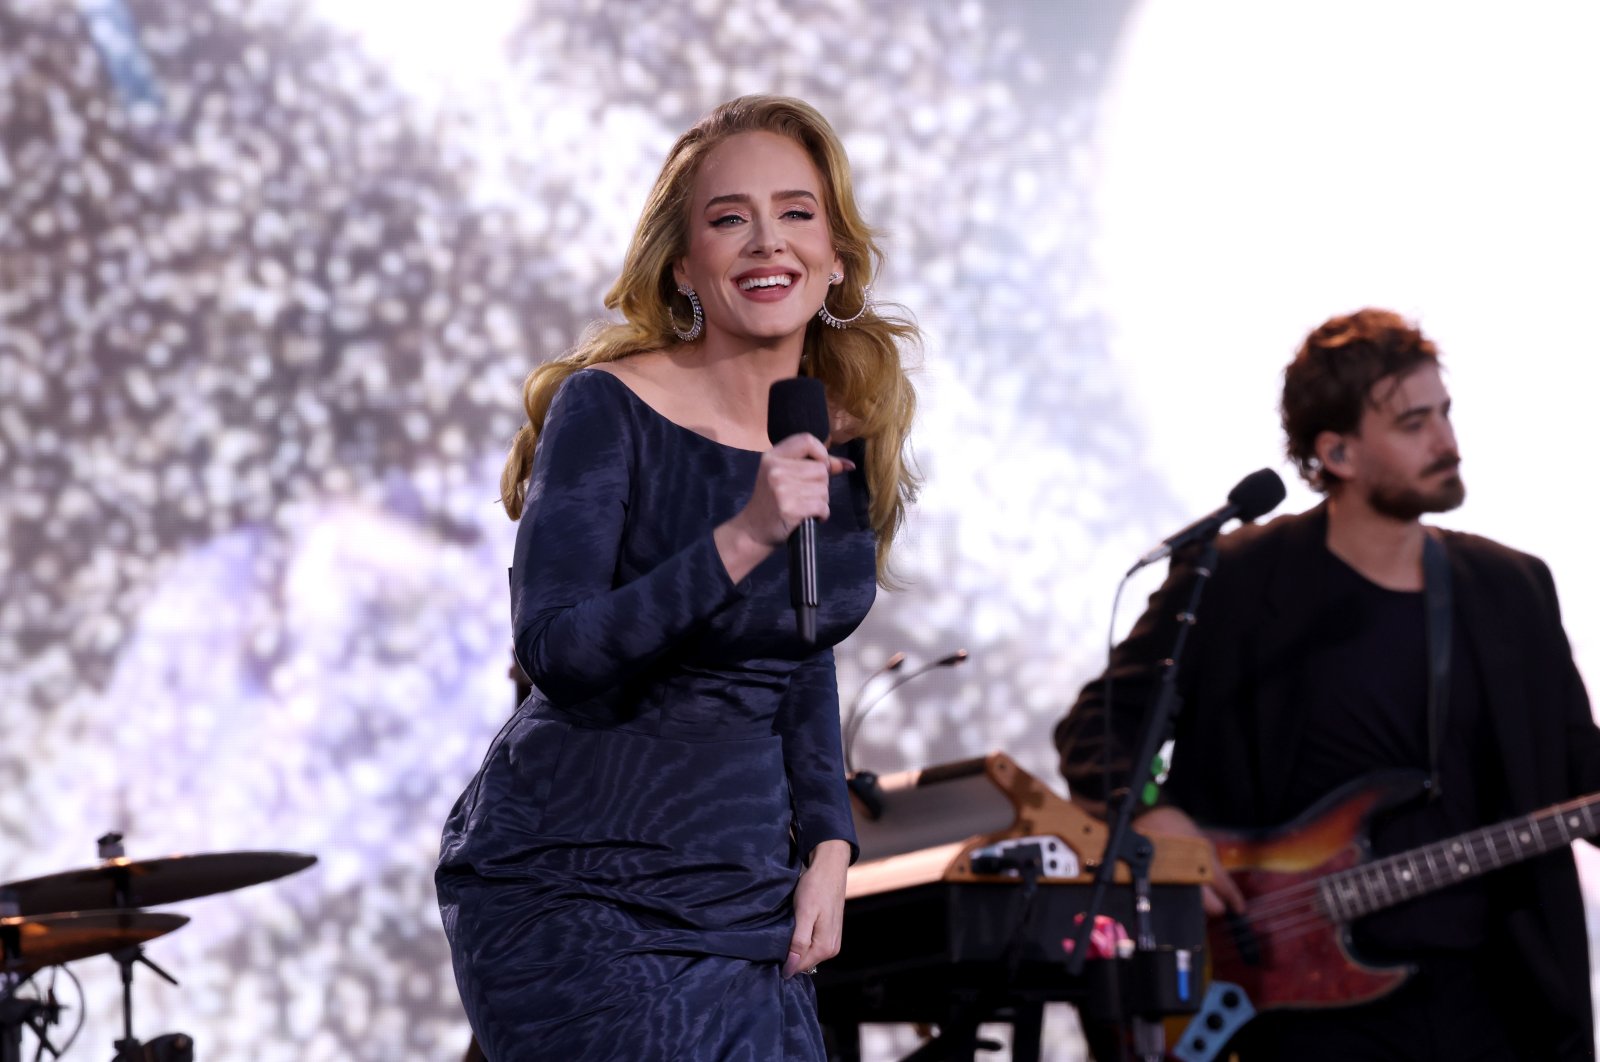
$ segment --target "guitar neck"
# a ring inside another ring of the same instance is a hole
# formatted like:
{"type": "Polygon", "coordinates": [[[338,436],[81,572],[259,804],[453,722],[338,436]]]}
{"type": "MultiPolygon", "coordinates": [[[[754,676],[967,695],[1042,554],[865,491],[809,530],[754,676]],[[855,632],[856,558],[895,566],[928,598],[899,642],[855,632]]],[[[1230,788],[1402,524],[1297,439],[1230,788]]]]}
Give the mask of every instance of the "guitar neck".
{"type": "Polygon", "coordinates": [[[1326,876],[1318,886],[1324,908],[1337,921],[1349,921],[1488,872],[1600,834],[1600,792],[1579,799],[1326,876]]]}

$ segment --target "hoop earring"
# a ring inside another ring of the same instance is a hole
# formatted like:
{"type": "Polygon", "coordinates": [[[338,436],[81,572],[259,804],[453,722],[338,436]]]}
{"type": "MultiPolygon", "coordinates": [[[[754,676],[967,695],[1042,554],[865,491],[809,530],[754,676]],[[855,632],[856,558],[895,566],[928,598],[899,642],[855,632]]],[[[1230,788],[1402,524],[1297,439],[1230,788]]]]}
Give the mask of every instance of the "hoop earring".
{"type": "MultiPolygon", "coordinates": [[[[838,318],[828,310],[825,301],[819,310],[817,315],[826,325],[838,329],[846,328],[866,314],[872,305],[872,294],[870,284],[862,288],[863,302],[857,313],[849,318],[838,318]]],[[[835,272],[829,275],[830,284],[840,283],[844,279],[842,274],[835,272]]]]}
{"type": "Polygon", "coordinates": [[[704,317],[702,306],[694,289],[686,284],[680,284],[677,290],[688,298],[692,311],[692,325],[686,330],[680,330],[672,318],[671,310],[669,306],[669,320],[672,324],[673,333],[683,342],[692,342],[702,334],[704,317]]]}

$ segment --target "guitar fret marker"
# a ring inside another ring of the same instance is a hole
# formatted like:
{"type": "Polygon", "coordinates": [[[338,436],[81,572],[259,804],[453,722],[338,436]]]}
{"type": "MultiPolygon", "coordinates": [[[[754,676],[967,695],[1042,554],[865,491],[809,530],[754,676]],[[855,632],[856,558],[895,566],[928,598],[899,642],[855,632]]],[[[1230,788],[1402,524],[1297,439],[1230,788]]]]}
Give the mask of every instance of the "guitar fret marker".
{"type": "Polygon", "coordinates": [[[1353,882],[1346,880],[1340,884],[1341,890],[1344,894],[1344,900],[1347,913],[1347,917],[1353,917],[1360,912],[1359,896],[1353,882]]]}

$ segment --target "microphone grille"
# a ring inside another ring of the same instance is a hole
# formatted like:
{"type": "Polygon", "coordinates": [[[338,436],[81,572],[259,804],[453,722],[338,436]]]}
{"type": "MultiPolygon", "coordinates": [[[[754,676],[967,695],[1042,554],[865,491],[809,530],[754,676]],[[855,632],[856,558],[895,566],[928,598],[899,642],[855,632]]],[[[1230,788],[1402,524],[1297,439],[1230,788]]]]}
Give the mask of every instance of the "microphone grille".
{"type": "Polygon", "coordinates": [[[768,439],[774,444],[795,434],[805,433],[813,435],[825,442],[830,434],[830,425],[825,388],[820,378],[798,377],[779,379],[771,385],[768,403],[768,439]]]}
{"type": "Polygon", "coordinates": [[[1280,476],[1271,468],[1262,468],[1244,477],[1229,493],[1228,501],[1237,511],[1236,516],[1242,521],[1251,521],[1273,509],[1286,498],[1286,488],[1280,476]]]}

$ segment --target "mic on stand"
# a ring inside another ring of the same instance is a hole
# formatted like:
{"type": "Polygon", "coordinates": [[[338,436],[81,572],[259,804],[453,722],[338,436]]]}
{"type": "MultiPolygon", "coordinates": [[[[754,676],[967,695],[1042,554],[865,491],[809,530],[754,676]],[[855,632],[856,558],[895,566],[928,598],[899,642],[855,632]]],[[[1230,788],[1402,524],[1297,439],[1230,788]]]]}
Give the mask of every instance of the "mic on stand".
{"type": "MultiPolygon", "coordinates": [[[[867,714],[890,694],[914,679],[932,670],[956,666],[966,661],[970,655],[966,649],[962,648],[898,676],[887,688],[857,711],[856,703],[860,701],[861,693],[857,694],[842,730],[848,787],[860,800],[870,819],[877,820],[883,814],[883,795],[875,772],[853,769],[853,746],[861,725],[867,714]]],[[[862,693],[871,681],[882,674],[899,669],[904,662],[904,653],[898,653],[863,684],[862,693]]]]}
{"type": "MultiPolygon", "coordinates": [[[[855,728],[855,720],[866,692],[873,682],[884,675],[898,671],[904,664],[907,657],[903,651],[897,651],[889,657],[887,661],[869,675],[859,688],[844,713],[841,728],[842,735],[851,734],[855,728]]],[[[845,752],[846,773],[853,773],[853,767],[850,756],[850,747],[846,743],[845,752]]]]}
{"type": "MultiPolygon", "coordinates": [[[[1135,572],[1196,541],[1209,543],[1197,566],[1197,572],[1171,653],[1162,664],[1161,684],[1142,724],[1128,785],[1119,800],[1113,801],[1110,772],[1112,684],[1113,673],[1109,661],[1104,680],[1104,747],[1107,759],[1105,794],[1108,832],[1089,899],[1071,943],[1066,970],[1075,977],[1083,972],[1089,937],[1119,863],[1127,865],[1135,898],[1137,951],[1134,958],[1157,955],[1151,930],[1150,862],[1153,852],[1150,842],[1131,831],[1132,814],[1161,744],[1166,738],[1176,706],[1176,677],[1189,632],[1195,624],[1200,598],[1216,564],[1217,548],[1213,540],[1228,520],[1252,521],[1274,508],[1287,497],[1284,484],[1275,471],[1264,468],[1245,476],[1228,494],[1227,504],[1176,532],[1138,560],[1123,577],[1115,599],[1135,572]]],[[[1133,1049],[1141,1059],[1157,1062],[1165,1056],[1165,1033],[1159,1019],[1136,1012],[1132,1017],[1133,1049]]],[[[1120,975],[1113,973],[1111,983],[1115,999],[1120,975]]],[[[1183,977],[1181,963],[1174,967],[1175,976],[1183,977]]],[[[1115,630],[1115,602],[1112,625],[1115,630]]]]}
{"type": "MultiPolygon", "coordinates": [[[[858,773],[852,767],[850,746],[847,742],[844,750],[847,775],[847,788],[858,797],[870,818],[875,820],[881,816],[883,808],[882,792],[877,783],[877,776],[871,772],[858,773]]],[[[905,662],[906,654],[902,651],[897,651],[882,665],[870,674],[858,689],[844,713],[841,725],[841,737],[854,731],[854,722],[861,706],[864,695],[873,682],[882,676],[899,670],[905,662]]]]}
{"type": "MultiPolygon", "coordinates": [[[[797,376],[774,381],[769,391],[768,408],[768,436],[774,445],[796,434],[810,434],[826,443],[831,428],[824,385],[819,378],[797,376]]],[[[808,517],[789,535],[788,542],[791,601],[795,611],[798,634],[808,645],[816,642],[816,618],[819,601],[816,552],[816,537],[818,522],[815,517],[808,517]]]]}
{"type": "Polygon", "coordinates": [[[1264,468],[1245,476],[1228,494],[1226,504],[1164,539],[1162,543],[1142,556],[1129,571],[1129,575],[1170,555],[1173,551],[1193,542],[1215,536],[1226,522],[1237,517],[1242,523],[1252,521],[1270,511],[1283,501],[1287,493],[1281,477],[1272,469],[1264,468]]]}

